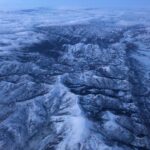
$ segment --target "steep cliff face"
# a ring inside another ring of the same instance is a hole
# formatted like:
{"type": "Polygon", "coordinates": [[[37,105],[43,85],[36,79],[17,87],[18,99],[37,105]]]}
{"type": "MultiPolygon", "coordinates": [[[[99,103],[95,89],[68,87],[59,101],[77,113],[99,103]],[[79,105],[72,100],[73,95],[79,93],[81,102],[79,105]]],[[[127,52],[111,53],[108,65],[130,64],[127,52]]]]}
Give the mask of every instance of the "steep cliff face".
{"type": "MultiPolygon", "coordinates": [[[[106,15],[101,18],[97,18],[98,11],[94,11],[95,19],[91,20],[91,17],[87,22],[87,17],[83,22],[79,22],[68,24],[58,25],[55,19],[55,25],[49,25],[49,19],[42,24],[35,21],[34,24],[30,22],[33,18],[38,19],[46,17],[53,12],[45,12],[41,11],[20,12],[19,16],[15,14],[17,18],[25,17],[29,19],[22,23],[22,28],[16,25],[20,24],[18,19],[11,23],[11,14],[5,12],[3,17],[2,12],[0,16],[2,23],[6,28],[10,24],[8,30],[4,27],[0,34],[1,38],[0,47],[0,150],[150,150],[150,30],[149,25],[145,22],[139,22],[132,13],[132,18],[125,14],[120,17],[115,12],[114,16],[106,15]],[[10,27],[19,27],[14,29],[10,27]],[[124,19],[129,22],[122,21],[124,19]]],[[[79,12],[67,12],[75,15],[77,20],[81,17],[79,12]]],[[[93,10],[84,10],[83,19],[88,12],[92,16],[93,10]]]]}

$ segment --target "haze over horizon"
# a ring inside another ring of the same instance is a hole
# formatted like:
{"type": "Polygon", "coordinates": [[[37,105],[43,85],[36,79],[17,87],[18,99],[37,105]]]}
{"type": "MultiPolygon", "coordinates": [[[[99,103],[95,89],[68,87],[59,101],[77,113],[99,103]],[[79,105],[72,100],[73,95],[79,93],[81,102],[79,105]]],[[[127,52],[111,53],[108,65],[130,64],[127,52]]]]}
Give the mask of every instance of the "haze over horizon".
{"type": "Polygon", "coordinates": [[[135,9],[144,8],[149,9],[150,7],[150,1],[148,0],[127,0],[106,0],[92,0],[94,1],[88,0],[78,0],[74,1],[68,0],[57,0],[53,1],[47,0],[28,0],[24,1],[20,0],[1,0],[0,3],[0,10],[7,10],[29,9],[41,7],[54,8],[71,8],[69,9],[78,8],[124,8],[135,9]]]}

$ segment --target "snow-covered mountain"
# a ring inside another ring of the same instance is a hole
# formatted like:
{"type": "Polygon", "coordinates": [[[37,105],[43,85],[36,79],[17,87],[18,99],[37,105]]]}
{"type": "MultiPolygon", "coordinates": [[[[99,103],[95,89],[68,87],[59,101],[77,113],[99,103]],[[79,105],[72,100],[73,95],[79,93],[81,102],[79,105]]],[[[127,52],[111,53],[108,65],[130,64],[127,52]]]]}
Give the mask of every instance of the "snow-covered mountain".
{"type": "Polygon", "coordinates": [[[148,11],[105,11],[96,9],[74,10],[50,10],[39,9],[35,10],[24,10],[15,12],[0,12],[0,150],[150,150],[150,19],[148,11]]]}

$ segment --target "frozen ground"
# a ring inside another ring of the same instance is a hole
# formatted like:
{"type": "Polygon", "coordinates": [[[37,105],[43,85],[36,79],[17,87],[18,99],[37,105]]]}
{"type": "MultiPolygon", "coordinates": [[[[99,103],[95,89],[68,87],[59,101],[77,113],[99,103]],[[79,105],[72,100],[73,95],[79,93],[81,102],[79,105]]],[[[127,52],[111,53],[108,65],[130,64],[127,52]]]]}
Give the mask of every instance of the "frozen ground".
{"type": "Polygon", "coordinates": [[[59,10],[38,9],[34,10],[24,10],[15,12],[0,12],[0,113],[0,150],[150,150],[150,22],[149,11],[122,11],[111,11],[94,9],[76,10],[59,10]]]}

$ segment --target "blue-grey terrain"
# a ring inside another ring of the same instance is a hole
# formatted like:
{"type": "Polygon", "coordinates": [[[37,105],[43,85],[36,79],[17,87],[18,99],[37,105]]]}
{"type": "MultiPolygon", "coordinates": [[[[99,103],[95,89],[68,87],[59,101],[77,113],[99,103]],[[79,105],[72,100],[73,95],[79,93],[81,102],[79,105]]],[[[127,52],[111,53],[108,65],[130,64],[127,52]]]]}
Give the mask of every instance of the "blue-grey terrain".
{"type": "Polygon", "coordinates": [[[130,10],[126,11],[121,10],[117,11],[103,11],[95,9],[75,10],[50,10],[38,9],[36,10],[29,10],[0,12],[0,150],[150,150],[150,21],[149,12],[145,10],[134,12],[130,10]]]}

